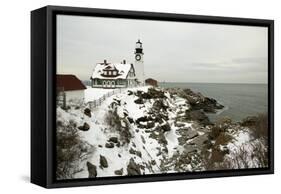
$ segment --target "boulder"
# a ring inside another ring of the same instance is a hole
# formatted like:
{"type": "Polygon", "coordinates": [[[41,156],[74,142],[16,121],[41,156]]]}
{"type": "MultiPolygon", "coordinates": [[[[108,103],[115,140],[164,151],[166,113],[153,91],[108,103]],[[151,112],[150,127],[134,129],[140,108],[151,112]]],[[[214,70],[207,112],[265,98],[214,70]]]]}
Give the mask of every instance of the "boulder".
{"type": "Polygon", "coordinates": [[[144,102],[142,98],[139,98],[134,101],[136,104],[144,104],[144,102]]]}
{"type": "Polygon", "coordinates": [[[241,126],[247,126],[248,127],[255,126],[258,120],[259,119],[255,116],[250,116],[242,120],[241,126]]]}
{"type": "Polygon", "coordinates": [[[148,95],[152,98],[166,98],[165,94],[163,93],[165,92],[154,88],[149,88],[147,94],[148,92],[148,95]]]}
{"type": "Polygon", "coordinates": [[[187,140],[192,139],[198,136],[199,135],[197,131],[193,130],[189,130],[186,135],[187,140]]]}
{"type": "Polygon", "coordinates": [[[155,125],[156,124],[152,121],[148,122],[147,123],[146,128],[149,129],[154,127],[155,125]]]}
{"type": "Polygon", "coordinates": [[[129,96],[133,94],[134,93],[130,90],[128,90],[127,93],[129,96]]]}
{"type": "Polygon", "coordinates": [[[134,123],[134,119],[130,117],[127,117],[127,121],[128,120],[130,124],[134,123]]]}
{"type": "Polygon", "coordinates": [[[165,123],[164,125],[161,125],[157,127],[157,130],[162,130],[164,132],[170,131],[171,129],[171,125],[170,127],[169,123],[165,123]]]}
{"type": "Polygon", "coordinates": [[[82,131],[88,131],[90,128],[89,124],[86,123],[86,122],[82,125],[84,126],[79,126],[78,129],[82,131]]]}
{"type": "Polygon", "coordinates": [[[108,163],[106,158],[104,156],[100,155],[100,166],[103,168],[107,168],[108,167],[108,163]]]}
{"type": "Polygon", "coordinates": [[[91,117],[91,110],[89,108],[85,108],[87,109],[84,109],[84,114],[88,116],[89,117],[91,117]]]}
{"type": "Polygon", "coordinates": [[[200,110],[189,110],[187,111],[186,112],[186,118],[192,120],[197,121],[202,124],[204,125],[208,125],[212,123],[210,121],[208,117],[209,116],[206,116],[204,112],[200,110]]]}
{"type": "Polygon", "coordinates": [[[107,148],[113,148],[114,146],[114,145],[111,141],[110,143],[106,143],[105,146],[107,148]]]}
{"type": "Polygon", "coordinates": [[[88,178],[95,178],[97,175],[97,167],[91,163],[89,162],[88,161],[86,165],[87,165],[88,172],[89,174],[88,178]]]}
{"type": "Polygon", "coordinates": [[[123,168],[119,169],[121,170],[116,170],[114,171],[115,175],[120,175],[120,177],[123,173],[123,168]]]}
{"type": "Polygon", "coordinates": [[[163,100],[161,98],[160,100],[156,100],[153,104],[152,108],[156,111],[164,110],[165,112],[167,110],[168,106],[165,105],[163,100]]]}
{"type": "Polygon", "coordinates": [[[116,137],[110,137],[108,141],[110,142],[117,143],[118,143],[118,138],[116,137]]]}
{"type": "Polygon", "coordinates": [[[142,116],[144,117],[139,117],[136,121],[137,125],[138,124],[141,122],[146,122],[152,120],[152,118],[147,116],[142,116]]]}
{"type": "Polygon", "coordinates": [[[201,151],[205,146],[209,146],[210,145],[210,141],[209,136],[208,134],[203,134],[205,135],[198,136],[193,139],[190,143],[191,144],[196,145],[201,151]]]}
{"type": "Polygon", "coordinates": [[[133,158],[131,158],[128,165],[127,166],[127,170],[128,176],[141,175],[141,173],[140,166],[137,164],[135,162],[133,158]]]}
{"type": "Polygon", "coordinates": [[[129,153],[132,154],[139,156],[141,159],[142,155],[140,151],[137,151],[132,148],[130,148],[129,153]]]}

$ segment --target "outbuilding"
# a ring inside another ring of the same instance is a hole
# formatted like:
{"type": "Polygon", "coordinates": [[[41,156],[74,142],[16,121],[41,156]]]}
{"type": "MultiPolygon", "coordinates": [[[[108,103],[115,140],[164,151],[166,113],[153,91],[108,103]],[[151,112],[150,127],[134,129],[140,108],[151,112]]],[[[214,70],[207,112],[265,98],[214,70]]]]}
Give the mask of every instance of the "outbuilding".
{"type": "Polygon", "coordinates": [[[56,76],[57,95],[57,99],[62,101],[65,103],[71,101],[83,101],[84,99],[84,91],[86,88],[82,81],[78,79],[75,75],[68,74],[64,74],[64,75],[61,74],[56,76]]]}
{"type": "Polygon", "coordinates": [[[145,80],[145,84],[148,85],[150,85],[156,87],[158,86],[158,84],[157,80],[150,78],[149,78],[145,80]]]}

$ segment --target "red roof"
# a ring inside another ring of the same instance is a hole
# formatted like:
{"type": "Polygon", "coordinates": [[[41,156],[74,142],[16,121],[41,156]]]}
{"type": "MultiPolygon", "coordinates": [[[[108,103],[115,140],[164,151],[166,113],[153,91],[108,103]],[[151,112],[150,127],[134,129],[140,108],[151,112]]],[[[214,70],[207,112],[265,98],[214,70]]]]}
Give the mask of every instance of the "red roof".
{"type": "Polygon", "coordinates": [[[57,84],[57,88],[60,90],[68,91],[75,90],[82,90],[86,89],[86,88],[82,82],[74,75],[57,75],[56,78],[57,84]]]}

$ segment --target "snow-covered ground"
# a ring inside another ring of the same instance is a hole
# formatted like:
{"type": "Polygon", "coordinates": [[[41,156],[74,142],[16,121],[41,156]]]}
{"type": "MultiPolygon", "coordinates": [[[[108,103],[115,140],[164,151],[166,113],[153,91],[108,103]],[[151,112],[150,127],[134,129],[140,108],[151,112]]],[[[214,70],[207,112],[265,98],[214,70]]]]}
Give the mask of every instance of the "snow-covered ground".
{"type": "Polygon", "coordinates": [[[99,99],[100,98],[104,95],[105,95],[109,92],[111,92],[115,89],[109,89],[97,88],[87,87],[87,88],[84,92],[85,98],[85,102],[88,102],[99,99]]]}
{"type": "MultiPolygon", "coordinates": [[[[190,105],[187,100],[176,95],[172,95],[168,92],[152,88],[148,86],[124,89],[109,97],[99,106],[91,110],[91,117],[84,114],[85,106],[78,109],[73,107],[66,111],[57,107],[58,119],[64,123],[71,121],[77,122],[77,126],[81,126],[85,123],[89,124],[90,129],[86,131],[79,131],[80,139],[94,146],[94,152],[90,154],[88,158],[78,164],[81,170],[72,177],[77,178],[87,178],[89,174],[86,163],[88,162],[96,167],[96,176],[99,177],[111,176],[130,175],[131,171],[138,174],[150,174],[189,171],[196,171],[205,169],[198,155],[204,147],[207,142],[211,142],[208,138],[208,127],[203,128],[195,122],[191,121],[183,120],[186,111],[190,109],[190,105]],[[124,134],[109,124],[107,119],[109,112],[115,111],[121,123],[121,128],[127,129],[131,137],[128,137],[130,143],[125,143],[121,141],[124,134]],[[144,97],[152,91],[162,97],[144,97]],[[101,157],[105,158],[107,163],[106,167],[100,163],[101,157]],[[114,138],[118,140],[113,142],[109,139],[114,138]]],[[[227,158],[233,158],[238,148],[252,140],[248,130],[241,130],[231,134],[234,138],[225,146],[230,150],[227,158]]],[[[94,100],[113,90],[109,89],[100,89],[88,88],[85,92],[85,96],[86,102],[94,100]]]]}

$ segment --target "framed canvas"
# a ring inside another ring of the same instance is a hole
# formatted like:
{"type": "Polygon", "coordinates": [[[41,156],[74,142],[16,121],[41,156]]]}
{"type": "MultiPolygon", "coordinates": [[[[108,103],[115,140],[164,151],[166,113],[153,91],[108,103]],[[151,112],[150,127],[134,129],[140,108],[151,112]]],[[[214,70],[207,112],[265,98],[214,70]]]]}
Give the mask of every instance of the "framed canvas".
{"type": "Polygon", "coordinates": [[[48,188],[78,186],[157,181],[249,175],[270,174],[274,173],[273,99],[274,21],[268,20],[144,12],[52,6],[47,6],[31,12],[31,182],[48,188]]]}

